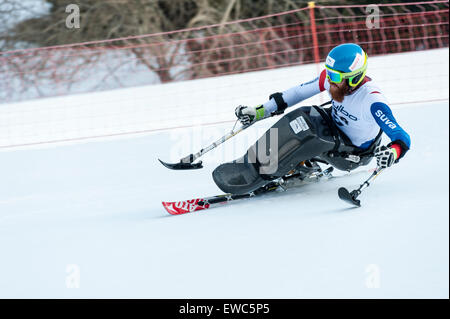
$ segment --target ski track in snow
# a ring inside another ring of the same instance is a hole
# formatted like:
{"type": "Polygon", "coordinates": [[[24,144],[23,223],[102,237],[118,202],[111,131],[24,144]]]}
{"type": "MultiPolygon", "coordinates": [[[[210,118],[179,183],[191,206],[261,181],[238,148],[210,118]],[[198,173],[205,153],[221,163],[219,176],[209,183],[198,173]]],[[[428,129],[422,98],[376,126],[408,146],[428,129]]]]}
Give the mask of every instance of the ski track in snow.
{"type": "MultiPolygon", "coordinates": [[[[222,193],[212,182],[211,173],[217,164],[210,153],[205,156],[205,166],[202,170],[170,171],[161,165],[156,158],[169,159],[174,137],[167,131],[138,137],[2,152],[0,162],[0,297],[50,298],[119,298],[432,298],[448,298],[449,249],[448,144],[448,101],[421,105],[413,104],[394,111],[399,123],[411,134],[412,149],[400,163],[382,173],[360,196],[362,208],[354,208],[337,198],[337,190],[341,185],[353,190],[371,174],[366,171],[375,166],[374,161],[356,174],[304,186],[284,192],[235,202],[208,210],[180,216],[169,216],[161,205],[161,201],[176,201],[222,193]],[[79,288],[67,289],[66,282],[71,275],[70,264],[79,268],[79,288]]],[[[206,128],[214,139],[218,128],[206,128]]],[[[190,134],[190,128],[181,133],[190,134]]]]}

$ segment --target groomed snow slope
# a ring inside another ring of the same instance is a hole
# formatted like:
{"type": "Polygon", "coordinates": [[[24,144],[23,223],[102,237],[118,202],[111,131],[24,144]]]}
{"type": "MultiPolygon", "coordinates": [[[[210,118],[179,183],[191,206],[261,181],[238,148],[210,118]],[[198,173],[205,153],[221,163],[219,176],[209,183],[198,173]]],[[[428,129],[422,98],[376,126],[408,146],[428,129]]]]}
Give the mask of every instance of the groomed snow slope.
{"type": "Polygon", "coordinates": [[[211,180],[211,172],[217,164],[241,154],[273,120],[258,124],[255,129],[238,136],[221,148],[206,155],[204,169],[192,171],[169,171],[156,158],[170,160],[218,137],[231,128],[230,123],[160,132],[126,138],[92,141],[87,143],[18,149],[0,153],[0,297],[53,298],[77,297],[88,298],[338,298],[448,298],[449,266],[449,193],[448,165],[449,126],[448,101],[408,104],[393,109],[398,122],[412,135],[412,149],[401,162],[380,175],[360,197],[364,206],[353,209],[337,198],[337,187],[355,188],[370,174],[366,171],[375,166],[374,162],[357,173],[282,193],[237,202],[202,212],[180,216],[169,216],[161,205],[161,200],[180,200],[221,193],[211,180]],[[79,289],[66,287],[71,269],[74,264],[79,271],[79,289]]]}

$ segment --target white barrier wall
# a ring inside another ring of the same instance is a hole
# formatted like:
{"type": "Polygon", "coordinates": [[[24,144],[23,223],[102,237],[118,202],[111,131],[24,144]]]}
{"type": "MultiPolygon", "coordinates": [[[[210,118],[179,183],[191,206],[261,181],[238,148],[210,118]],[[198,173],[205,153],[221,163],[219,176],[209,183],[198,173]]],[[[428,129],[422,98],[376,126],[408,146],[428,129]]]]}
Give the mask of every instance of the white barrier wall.
{"type": "MultiPolygon", "coordinates": [[[[238,104],[255,105],[265,102],[270,94],[313,79],[323,67],[312,64],[300,66],[182,82],[133,88],[28,101],[19,103],[0,105],[0,149],[8,149],[19,146],[129,134],[198,125],[203,125],[234,120],[234,109],[238,104]]],[[[374,79],[387,97],[394,109],[400,104],[434,100],[444,100],[449,98],[449,48],[373,57],[369,57],[368,75],[374,79]]],[[[325,92],[321,95],[302,102],[303,105],[324,102],[328,97],[325,92]]]]}

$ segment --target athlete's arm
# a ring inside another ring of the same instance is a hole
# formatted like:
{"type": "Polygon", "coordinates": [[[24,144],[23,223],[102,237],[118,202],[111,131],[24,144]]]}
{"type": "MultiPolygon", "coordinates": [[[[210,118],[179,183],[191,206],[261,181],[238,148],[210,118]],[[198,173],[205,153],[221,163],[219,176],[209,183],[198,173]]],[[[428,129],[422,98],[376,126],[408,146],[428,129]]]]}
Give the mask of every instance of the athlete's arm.
{"type": "Polygon", "coordinates": [[[282,113],[286,108],[294,105],[325,90],[325,86],[326,74],[324,69],[320,75],[320,76],[311,81],[298,85],[287,90],[281,93],[275,93],[271,95],[269,100],[263,104],[265,116],[269,116],[274,113],[282,113]]]}
{"type": "Polygon", "coordinates": [[[383,102],[375,102],[371,104],[370,111],[372,115],[376,122],[387,136],[391,139],[391,143],[386,145],[395,151],[395,162],[398,162],[399,159],[403,157],[410,148],[411,141],[408,133],[402,128],[400,126],[393,115],[391,110],[387,104],[383,102]]]}
{"type": "Polygon", "coordinates": [[[270,116],[283,113],[286,108],[294,105],[325,90],[325,86],[329,84],[325,81],[326,77],[325,69],[320,73],[320,76],[313,80],[291,88],[281,93],[275,93],[270,96],[269,101],[255,107],[251,107],[240,105],[235,110],[235,115],[243,125],[247,126],[255,122],[270,116]]]}

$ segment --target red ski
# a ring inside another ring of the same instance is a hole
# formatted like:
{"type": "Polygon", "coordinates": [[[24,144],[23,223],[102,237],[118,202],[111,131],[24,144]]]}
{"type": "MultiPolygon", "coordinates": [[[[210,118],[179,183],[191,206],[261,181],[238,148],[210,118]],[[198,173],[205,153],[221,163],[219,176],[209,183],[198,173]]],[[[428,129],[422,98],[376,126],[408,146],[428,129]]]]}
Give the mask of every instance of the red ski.
{"type": "Polygon", "coordinates": [[[162,202],[163,205],[169,214],[173,215],[177,215],[189,213],[193,213],[192,212],[206,209],[210,207],[210,204],[204,201],[206,200],[202,199],[193,199],[191,200],[182,201],[176,202],[162,202]]]}
{"type": "Polygon", "coordinates": [[[280,184],[277,182],[272,182],[267,185],[253,192],[244,194],[237,195],[229,194],[225,194],[208,197],[176,202],[162,202],[163,205],[170,215],[179,215],[189,213],[206,209],[210,208],[218,204],[224,204],[234,200],[253,197],[260,194],[274,191],[280,188],[280,184]]]}
{"type": "MultiPolygon", "coordinates": [[[[175,202],[162,202],[162,204],[169,214],[174,215],[179,215],[203,210],[214,207],[219,204],[225,204],[231,201],[253,197],[258,195],[276,191],[279,190],[285,191],[289,188],[297,186],[309,182],[306,180],[297,180],[298,174],[294,174],[286,177],[282,180],[277,181],[273,181],[266,185],[252,192],[238,195],[234,194],[226,194],[175,202]]],[[[333,167],[330,167],[325,170],[313,175],[310,182],[316,182],[322,177],[329,179],[334,177],[331,174],[333,167]]],[[[376,172],[376,169],[371,169],[366,171],[359,171],[355,173],[376,172]]],[[[343,196],[341,189],[339,193],[340,198],[345,200],[347,196],[343,196]]],[[[344,177],[348,175],[338,176],[339,177],[344,177]]]]}

